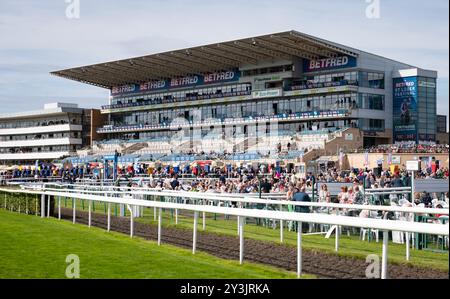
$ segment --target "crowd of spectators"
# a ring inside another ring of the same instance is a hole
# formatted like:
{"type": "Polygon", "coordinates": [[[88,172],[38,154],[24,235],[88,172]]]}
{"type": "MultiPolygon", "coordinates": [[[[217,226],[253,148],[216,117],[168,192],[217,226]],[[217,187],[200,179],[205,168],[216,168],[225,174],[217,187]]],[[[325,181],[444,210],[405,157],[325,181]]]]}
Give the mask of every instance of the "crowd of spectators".
{"type": "Polygon", "coordinates": [[[380,145],[358,150],[359,152],[380,153],[449,153],[449,145],[445,144],[424,145],[422,144],[414,145],[406,144],[401,145],[380,145]]]}

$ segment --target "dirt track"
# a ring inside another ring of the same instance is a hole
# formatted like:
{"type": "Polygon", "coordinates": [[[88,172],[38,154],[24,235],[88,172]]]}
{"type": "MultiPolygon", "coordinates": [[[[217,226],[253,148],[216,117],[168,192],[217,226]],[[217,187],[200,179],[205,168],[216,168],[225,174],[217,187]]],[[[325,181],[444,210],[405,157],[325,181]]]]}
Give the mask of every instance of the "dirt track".
{"type": "MultiPolygon", "coordinates": [[[[303,271],[310,274],[314,274],[322,278],[341,278],[345,279],[364,278],[367,265],[364,260],[339,256],[310,250],[303,250],[303,271]]],[[[274,243],[245,239],[244,261],[250,261],[274,266],[296,272],[296,248],[274,243]]],[[[239,260],[239,241],[237,237],[206,233],[198,230],[197,250],[202,251],[221,258],[239,260]]],[[[388,268],[388,277],[397,279],[402,278],[436,278],[449,279],[448,272],[405,265],[390,264],[388,268]]],[[[192,248],[192,231],[190,230],[162,227],[161,242],[185,248],[192,248]]],[[[157,240],[157,226],[135,222],[135,235],[146,239],[157,240]]],[[[126,218],[111,216],[111,230],[122,233],[129,234],[130,220],[126,218]]],[[[92,213],[92,225],[106,229],[107,223],[106,215],[92,213]]],[[[77,223],[88,224],[88,213],[83,211],[77,211],[76,218],[77,223]]],[[[72,220],[72,209],[61,208],[62,218],[72,220]]]]}

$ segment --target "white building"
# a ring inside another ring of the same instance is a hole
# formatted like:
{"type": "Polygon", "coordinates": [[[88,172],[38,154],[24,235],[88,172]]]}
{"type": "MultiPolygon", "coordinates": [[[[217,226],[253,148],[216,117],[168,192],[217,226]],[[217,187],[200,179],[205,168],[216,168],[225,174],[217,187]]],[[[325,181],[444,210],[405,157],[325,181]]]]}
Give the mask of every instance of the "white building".
{"type": "Polygon", "coordinates": [[[27,164],[34,160],[45,161],[50,161],[74,154],[79,149],[83,146],[84,142],[83,133],[83,120],[84,110],[76,104],[58,103],[46,104],[42,110],[5,114],[0,114],[0,165],[27,164]]]}

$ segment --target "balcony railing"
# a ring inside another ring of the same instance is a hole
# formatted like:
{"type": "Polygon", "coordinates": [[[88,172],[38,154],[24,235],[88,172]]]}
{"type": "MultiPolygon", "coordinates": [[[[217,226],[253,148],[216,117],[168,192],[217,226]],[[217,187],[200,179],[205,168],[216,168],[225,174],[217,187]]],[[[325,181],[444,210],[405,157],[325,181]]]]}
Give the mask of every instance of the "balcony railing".
{"type": "Polygon", "coordinates": [[[314,83],[310,83],[298,85],[293,85],[290,90],[294,91],[295,90],[315,89],[319,88],[323,88],[334,87],[351,85],[352,86],[358,86],[358,81],[354,80],[340,80],[342,81],[330,82],[314,83]]]}
{"type": "Polygon", "coordinates": [[[129,132],[168,129],[176,130],[176,129],[193,127],[235,124],[244,123],[252,123],[272,121],[280,121],[310,120],[325,118],[334,118],[345,117],[349,115],[349,110],[345,109],[336,110],[300,112],[289,114],[285,113],[272,116],[251,116],[243,118],[237,118],[215,119],[210,121],[194,122],[186,120],[186,122],[178,124],[165,123],[156,125],[149,125],[141,124],[135,125],[115,126],[109,125],[97,130],[98,133],[129,132]]]}
{"type": "Polygon", "coordinates": [[[102,110],[113,109],[127,108],[134,107],[138,107],[152,105],[172,103],[179,103],[199,100],[212,99],[231,97],[250,95],[251,94],[251,90],[249,91],[230,92],[222,93],[206,94],[196,95],[192,95],[184,97],[178,97],[176,98],[171,96],[162,98],[156,98],[139,102],[117,104],[102,106],[102,110]]]}

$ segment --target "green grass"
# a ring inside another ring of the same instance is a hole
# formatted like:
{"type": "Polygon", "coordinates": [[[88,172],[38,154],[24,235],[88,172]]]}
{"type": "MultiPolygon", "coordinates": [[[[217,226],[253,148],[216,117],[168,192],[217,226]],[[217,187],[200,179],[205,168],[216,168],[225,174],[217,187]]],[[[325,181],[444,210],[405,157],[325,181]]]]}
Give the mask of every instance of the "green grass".
{"type": "MultiPolygon", "coordinates": [[[[442,253],[424,250],[418,250],[410,249],[411,256],[409,262],[405,260],[405,245],[389,242],[389,262],[391,263],[412,265],[421,267],[425,267],[448,271],[449,267],[448,252],[442,253]]],[[[380,243],[364,241],[359,240],[358,236],[350,236],[342,235],[340,238],[340,244],[339,255],[365,259],[368,254],[377,254],[381,256],[381,239],[380,243]]],[[[216,220],[213,219],[213,215],[207,215],[206,228],[207,232],[225,235],[237,236],[237,225],[236,220],[224,220],[224,215],[218,215],[216,220]]],[[[280,234],[279,229],[273,229],[248,223],[245,227],[245,238],[278,243],[280,242],[280,234]]],[[[329,239],[325,239],[323,235],[304,235],[303,240],[303,248],[306,250],[316,250],[326,252],[332,254],[336,254],[334,250],[334,236],[329,239]]],[[[175,223],[172,210],[163,212],[163,227],[175,227],[175,223]]],[[[153,208],[146,208],[144,212],[145,217],[136,219],[140,222],[156,225],[153,216],[153,208]]],[[[284,229],[284,243],[291,246],[296,246],[296,233],[284,229]]],[[[180,216],[179,221],[178,228],[187,229],[192,230],[193,218],[180,216]]],[[[105,204],[96,202],[95,207],[95,213],[105,213],[105,204]]],[[[87,211],[87,203],[77,200],[76,207],[81,210],[84,204],[84,210],[87,211]]],[[[71,198],[66,201],[62,198],[61,203],[64,208],[66,203],[68,208],[73,207],[71,198]]],[[[199,229],[201,230],[202,217],[199,217],[199,229]]],[[[114,204],[110,209],[114,216],[114,204]]],[[[129,215],[128,210],[125,215],[129,215]]]]}
{"type": "MultiPolygon", "coordinates": [[[[354,257],[364,259],[370,254],[377,254],[381,257],[382,247],[382,241],[381,236],[378,244],[374,240],[370,242],[366,241],[361,241],[357,235],[348,236],[344,234],[340,236],[339,249],[339,254],[334,251],[335,242],[334,235],[329,239],[325,239],[324,235],[304,235],[302,245],[305,250],[316,250],[342,256],[354,257]]],[[[410,261],[406,261],[405,256],[405,245],[389,242],[389,263],[404,264],[437,269],[448,271],[449,267],[448,253],[435,252],[434,251],[410,249],[410,261]]],[[[215,221],[213,215],[207,214],[206,227],[206,232],[214,233],[224,235],[237,236],[237,224],[236,220],[225,220],[223,215],[217,215],[215,221]]],[[[247,224],[244,229],[246,238],[270,242],[280,243],[280,232],[279,228],[275,229],[253,224],[254,220],[251,219],[252,224],[247,224]]],[[[167,210],[163,213],[163,227],[174,227],[191,230],[193,226],[193,216],[188,217],[180,215],[176,226],[173,211],[167,210]]],[[[156,225],[158,223],[154,219],[153,208],[144,208],[144,218],[137,218],[136,221],[156,225]]],[[[296,232],[291,232],[286,229],[284,231],[284,243],[295,247],[297,243],[297,236],[296,232]]],[[[95,213],[105,213],[105,204],[96,202],[95,207],[95,213]]],[[[198,230],[202,230],[202,218],[200,213],[198,230]]],[[[77,208],[81,209],[83,205],[80,199],[76,204],[77,208]]],[[[72,201],[67,199],[67,207],[72,207],[72,201]]],[[[114,204],[111,208],[112,215],[114,213],[114,204]]],[[[87,212],[87,204],[85,201],[84,206],[87,212]]],[[[130,216],[127,210],[125,215],[130,216]]]]}
{"type": "MultiPolygon", "coordinates": [[[[295,273],[257,264],[247,263],[239,265],[237,261],[220,259],[204,253],[198,252],[193,256],[191,251],[168,245],[157,246],[155,242],[148,241],[138,238],[131,239],[127,236],[117,233],[108,233],[104,230],[96,228],[89,228],[83,225],[74,225],[66,221],[59,221],[55,219],[43,219],[39,217],[13,213],[0,209],[0,278],[65,278],[65,270],[68,265],[65,261],[67,255],[72,254],[78,255],[80,259],[80,278],[296,278],[295,273]]],[[[312,275],[304,275],[304,278],[312,278],[312,275]]]]}
{"type": "MultiPolygon", "coordinates": [[[[330,239],[325,239],[324,235],[304,235],[302,239],[302,245],[305,250],[316,250],[342,256],[354,257],[364,259],[370,254],[378,254],[381,258],[382,248],[382,238],[378,244],[374,240],[370,242],[366,241],[361,241],[358,236],[348,236],[344,234],[340,236],[339,245],[339,253],[334,252],[335,244],[334,234],[330,239]]],[[[443,253],[424,250],[410,249],[410,261],[406,261],[405,256],[405,245],[389,242],[389,263],[404,264],[437,269],[448,271],[449,267],[448,260],[448,253],[443,253]]],[[[263,241],[280,243],[280,228],[274,229],[254,224],[246,224],[244,228],[245,238],[249,238],[263,241]]],[[[206,226],[206,232],[228,235],[237,236],[237,224],[236,220],[225,220],[223,215],[217,216],[217,220],[214,220],[213,215],[207,215],[206,226]]],[[[297,233],[284,229],[284,243],[291,246],[296,246],[297,242],[297,233]]],[[[177,228],[190,229],[193,227],[193,217],[179,216],[177,228]]],[[[137,221],[156,225],[153,215],[153,208],[144,210],[144,218],[137,218],[137,221]]],[[[170,210],[163,213],[163,227],[175,227],[175,221],[170,210]]],[[[198,229],[202,231],[202,218],[200,213],[198,229]]]]}

